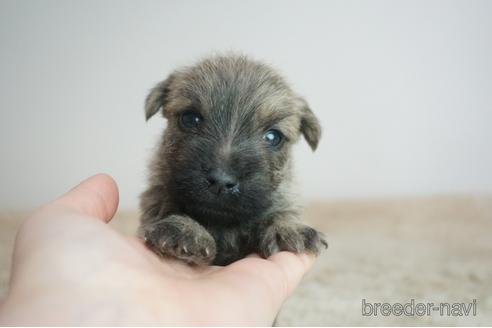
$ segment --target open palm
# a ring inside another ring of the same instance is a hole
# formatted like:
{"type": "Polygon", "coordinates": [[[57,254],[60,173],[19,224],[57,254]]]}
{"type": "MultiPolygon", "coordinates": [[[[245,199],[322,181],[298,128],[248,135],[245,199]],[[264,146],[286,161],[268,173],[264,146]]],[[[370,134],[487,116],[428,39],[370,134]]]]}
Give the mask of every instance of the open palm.
{"type": "Polygon", "coordinates": [[[15,244],[9,293],[0,308],[0,325],[10,324],[73,325],[130,325],[134,324],[181,325],[271,325],[282,303],[292,291],[312,263],[313,258],[307,255],[281,252],[265,260],[253,255],[225,267],[192,267],[178,261],[160,258],[146,248],[140,239],[124,237],[106,224],[115,213],[118,203],[118,192],[116,184],[109,176],[101,174],[89,178],[60,198],[42,207],[26,220],[19,231],[15,244]]]}

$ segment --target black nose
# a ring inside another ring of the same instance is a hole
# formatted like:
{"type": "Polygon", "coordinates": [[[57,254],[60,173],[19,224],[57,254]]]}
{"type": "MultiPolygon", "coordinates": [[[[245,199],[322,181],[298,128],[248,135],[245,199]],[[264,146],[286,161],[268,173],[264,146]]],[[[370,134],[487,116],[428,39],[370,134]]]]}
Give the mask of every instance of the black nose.
{"type": "Polygon", "coordinates": [[[209,184],[209,190],[215,194],[219,194],[234,193],[239,191],[239,185],[237,179],[233,176],[220,169],[215,169],[210,171],[207,177],[207,180],[209,184]]]}

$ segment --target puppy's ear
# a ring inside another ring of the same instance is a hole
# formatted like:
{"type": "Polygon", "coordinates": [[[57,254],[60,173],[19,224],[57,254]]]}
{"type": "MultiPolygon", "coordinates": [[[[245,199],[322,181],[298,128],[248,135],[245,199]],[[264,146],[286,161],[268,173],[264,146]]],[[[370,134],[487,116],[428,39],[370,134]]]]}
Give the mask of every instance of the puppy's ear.
{"type": "Polygon", "coordinates": [[[165,107],[170,89],[170,87],[174,79],[174,75],[170,75],[167,79],[158,83],[150,92],[146,98],[145,103],[145,116],[146,120],[150,119],[154,115],[161,109],[165,107]]]}
{"type": "Polygon", "coordinates": [[[319,121],[309,107],[309,106],[305,100],[301,98],[298,98],[300,108],[301,122],[300,126],[300,130],[307,142],[313,151],[315,151],[318,145],[319,141],[321,137],[321,127],[319,121]]]}

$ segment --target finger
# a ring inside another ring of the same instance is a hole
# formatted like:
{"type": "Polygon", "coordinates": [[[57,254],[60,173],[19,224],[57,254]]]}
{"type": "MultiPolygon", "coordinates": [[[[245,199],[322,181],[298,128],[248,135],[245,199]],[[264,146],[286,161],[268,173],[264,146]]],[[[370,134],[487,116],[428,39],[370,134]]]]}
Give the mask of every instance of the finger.
{"type": "Polygon", "coordinates": [[[297,254],[289,252],[280,252],[275,254],[268,258],[268,260],[276,264],[282,272],[282,276],[284,280],[285,292],[284,299],[288,297],[299,283],[306,272],[310,269],[313,264],[315,260],[315,256],[308,254],[303,253],[297,254]]]}
{"type": "Polygon", "coordinates": [[[228,285],[232,290],[234,295],[240,295],[240,300],[250,309],[254,308],[259,318],[267,319],[265,318],[273,319],[283,303],[299,283],[303,276],[309,269],[314,261],[314,257],[303,254],[296,254],[288,252],[280,252],[267,259],[263,259],[255,256],[249,256],[226,267],[221,271],[216,274],[221,287],[228,285]]]}
{"type": "Polygon", "coordinates": [[[266,290],[270,290],[275,293],[271,295],[280,303],[286,299],[299,283],[303,276],[310,268],[314,262],[315,257],[304,253],[298,254],[286,251],[277,253],[265,260],[257,255],[253,254],[224,268],[227,274],[234,272],[234,274],[239,274],[243,277],[249,277],[247,281],[264,285],[259,287],[266,287],[266,290]]]}
{"type": "Polygon", "coordinates": [[[50,205],[63,207],[72,209],[83,214],[99,218],[100,219],[105,222],[109,222],[117,210],[119,199],[119,194],[117,185],[111,176],[104,174],[97,174],[85,180],[68,192],[56,200],[50,205]]]}

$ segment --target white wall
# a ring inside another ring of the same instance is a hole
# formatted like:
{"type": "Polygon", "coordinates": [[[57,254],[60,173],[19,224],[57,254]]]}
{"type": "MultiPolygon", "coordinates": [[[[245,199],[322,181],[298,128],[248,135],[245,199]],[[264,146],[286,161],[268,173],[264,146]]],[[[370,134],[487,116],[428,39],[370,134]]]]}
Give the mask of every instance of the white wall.
{"type": "Polygon", "coordinates": [[[241,50],[280,68],[298,91],[306,97],[321,120],[325,133],[318,152],[312,155],[304,142],[296,148],[297,164],[306,198],[328,198],[492,191],[492,44],[492,1],[115,1],[85,1],[0,1],[0,144],[1,157],[0,184],[0,208],[33,206],[52,198],[86,176],[102,171],[112,174],[120,183],[122,208],[136,207],[138,195],[145,186],[145,164],[165,122],[158,117],[145,124],[142,105],[148,89],[179,65],[188,64],[210,52],[232,49],[241,50]]]}

